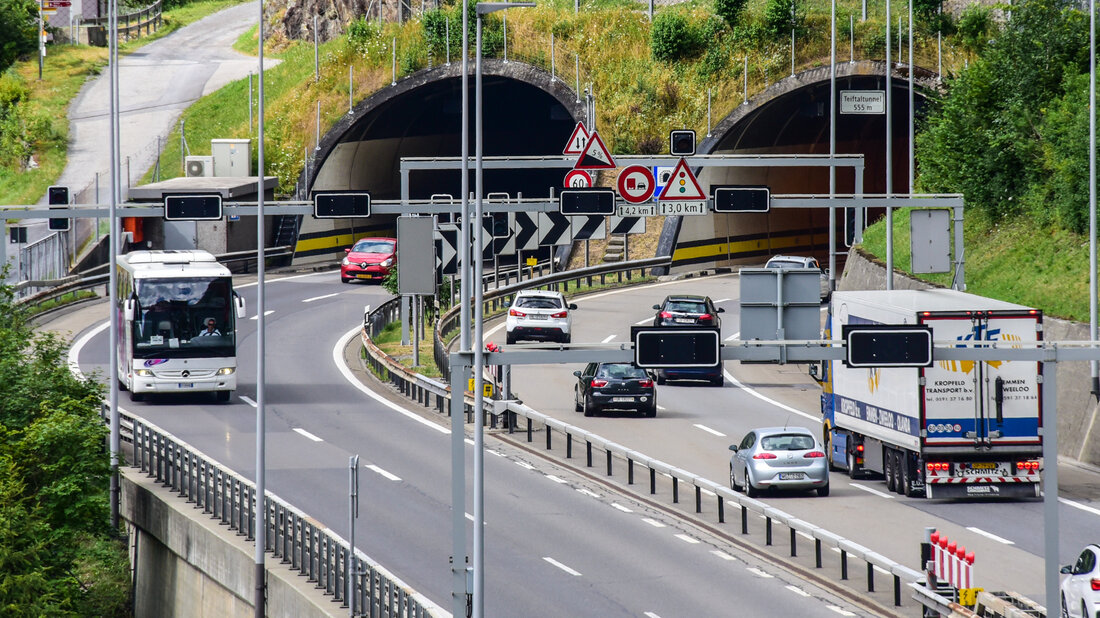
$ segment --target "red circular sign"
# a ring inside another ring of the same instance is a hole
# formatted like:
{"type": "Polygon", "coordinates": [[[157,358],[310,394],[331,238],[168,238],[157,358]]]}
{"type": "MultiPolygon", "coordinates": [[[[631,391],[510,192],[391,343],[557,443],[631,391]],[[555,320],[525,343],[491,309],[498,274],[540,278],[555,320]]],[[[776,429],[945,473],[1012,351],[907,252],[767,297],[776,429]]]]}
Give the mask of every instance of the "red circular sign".
{"type": "Polygon", "coordinates": [[[636,204],[648,201],[653,195],[655,187],[655,181],[651,170],[648,166],[632,165],[623,169],[619,174],[617,183],[619,195],[629,203],[636,204]]]}
{"type": "Polygon", "coordinates": [[[592,186],[592,180],[591,176],[587,171],[575,169],[567,173],[564,180],[564,184],[565,188],[587,188],[592,186]]]}

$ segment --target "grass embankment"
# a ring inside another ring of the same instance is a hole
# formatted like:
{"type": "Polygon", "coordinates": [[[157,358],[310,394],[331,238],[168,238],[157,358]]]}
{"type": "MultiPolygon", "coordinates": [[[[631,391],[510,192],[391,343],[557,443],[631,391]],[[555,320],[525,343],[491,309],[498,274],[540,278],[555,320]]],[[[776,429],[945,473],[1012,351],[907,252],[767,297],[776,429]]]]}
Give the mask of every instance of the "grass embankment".
{"type": "MultiPolygon", "coordinates": [[[[68,107],[87,80],[96,77],[106,68],[108,61],[108,48],[58,44],[48,46],[43,65],[42,79],[38,80],[38,58],[34,57],[22,60],[9,69],[9,73],[29,90],[27,99],[18,104],[34,107],[36,116],[47,120],[35,144],[34,166],[29,169],[0,166],[0,205],[34,204],[45,194],[48,187],[56,182],[66,166],[69,134],[68,107]]],[[[219,10],[238,3],[240,0],[200,0],[181,7],[165,11],[163,15],[164,24],[156,33],[119,44],[119,55],[125,55],[219,10]]]]}
{"type": "MultiPolygon", "coordinates": [[[[1052,227],[1039,229],[1033,221],[1026,219],[996,223],[973,213],[964,216],[964,240],[965,280],[968,292],[1037,308],[1050,316],[1085,322],[1089,322],[1089,242],[1087,237],[1052,227]]],[[[911,273],[909,221],[908,209],[898,209],[893,216],[894,268],[911,273]]],[[[862,249],[886,262],[886,223],[884,218],[865,230],[862,249]]],[[[952,274],[920,274],[915,276],[938,285],[950,286],[952,274]]]]}

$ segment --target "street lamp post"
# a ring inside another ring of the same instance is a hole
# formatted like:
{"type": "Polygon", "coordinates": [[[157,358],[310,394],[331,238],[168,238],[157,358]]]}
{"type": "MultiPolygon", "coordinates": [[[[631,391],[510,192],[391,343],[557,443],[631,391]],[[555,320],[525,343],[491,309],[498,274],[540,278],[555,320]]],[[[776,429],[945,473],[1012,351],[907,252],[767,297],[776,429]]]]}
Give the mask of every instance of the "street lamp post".
{"type": "MultiPolygon", "coordinates": [[[[483,131],[482,110],[483,106],[481,60],[482,21],[483,15],[515,7],[534,7],[534,2],[479,2],[476,6],[475,107],[475,211],[472,221],[474,228],[474,269],[473,274],[474,308],[473,366],[474,382],[474,484],[473,561],[473,618],[484,617],[484,488],[483,400],[482,396],[483,388],[484,346],[483,341],[483,287],[480,280],[483,267],[482,241],[483,191],[482,139],[483,131]]],[[[463,301],[467,298],[467,291],[463,289],[463,301]]]]}

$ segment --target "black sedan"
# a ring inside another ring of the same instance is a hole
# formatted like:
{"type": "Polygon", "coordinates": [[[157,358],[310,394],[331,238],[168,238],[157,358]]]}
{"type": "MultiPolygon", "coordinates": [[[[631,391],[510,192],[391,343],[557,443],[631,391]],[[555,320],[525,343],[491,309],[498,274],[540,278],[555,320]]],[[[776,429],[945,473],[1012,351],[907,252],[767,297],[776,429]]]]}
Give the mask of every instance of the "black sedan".
{"type": "Polygon", "coordinates": [[[652,326],[721,326],[721,318],[717,315],[725,310],[721,308],[716,308],[709,296],[695,295],[668,295],[660,305],[653,305],[653,309],[657,311],[652,326]]]}
{"type": "Polygon", "coordinates": [[[657,412],[656,391],[652,378],[646,371],[632,364],[626,363],[590,363],[581,371],[573,371],[578,380],[575,389],[575,408],[577,412],[583,411],[585,416],[591,416],[598,412],[606,409],[629,410],[641,412],[648,417],[655,417],[657,412]]]}

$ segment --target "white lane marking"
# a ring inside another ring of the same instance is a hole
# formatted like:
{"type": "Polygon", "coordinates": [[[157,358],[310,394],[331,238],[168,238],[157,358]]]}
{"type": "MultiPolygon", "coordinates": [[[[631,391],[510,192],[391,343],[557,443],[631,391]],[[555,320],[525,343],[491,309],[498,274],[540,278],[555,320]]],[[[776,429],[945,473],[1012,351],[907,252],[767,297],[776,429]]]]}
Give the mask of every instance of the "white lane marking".
{"type": "MultiPolygon", "coordinates": [[[[746,386],[735,378],[729,372],[724,370],[723,372],[726,378],[736,386],[742,389],[749,394],[784,410],[801,416],[815,422],[820,423],[821,421],[820,415],[815,416],[786,405],[767,397],[746,386]]],[[[734,337],[739,336],[739,332],[734,334],[734,337]]]]}
{"type": "Polygon", "coordinates": [[[302,428],[293,428],[293,431],[315,442],[322,442],[323,440],[315,435],[302,428]]]}
{"type": "Polygon", "coordinates": [[[653,318],[647,318],[645,319],[634,323],[634,325],[643,325],[648,323],[652,324],[653,318]]]}
{"type": "Polygon", "coordinates": [[[613,334],[606,337],[603,341],[602,339],[601,343],[607,343],[614,339],[617,336],[613,334]]]}
{"type": "Polygon", "coordinates": [[[718,431],[701,424],[694,424],[694,427],[719,437],[726,437],[726,434],[722,433],[718,431]]]}
{"type": "MultiPolygon", "coordinates": [[[[267,310],[264,312],[264,316],[267,316],[274,313],[274,310],[267,310]]],[[[254,321],[258,321],[258,314],[253,316],[250,319],[254,321]]]]}
{"type": "Polygon", "coordinates": [[[76,340],[69,350],[67,362],[71,372],[76,376],[82,380],[85,376],[79,368],[79,352],[92,338],[110,327],[110,321],[107,321],[93,328],[76,340]]]}
{"type": "Polygon", "coordinates": [[[988,532],[972,526],[967,528],[967,530],[1006,545],[1013,545],[1016,544],[1012,541],[988,532]]]}
{"type": "Polygon", "coordinates": [[[643,518],[642,521],[652,526],[657,528],[661,528],[665,527],[665,524],[650,518],[643,518]]]}
{"type": "Polygon", "coordinates": [[[754,567],[747,567],[746,569],[751,573],[759,577],[764,578],[772,578],[772,575],[758,568],[754,567]]]}
{"type": "Polygon", "coordinates": [[[627,507],[617,503],[612,503],[612,506],[617,509],[623,512],[628,513],[633,513],[633,511],[627,507]]]}
{"type": "Polygon", "coordinates": [[[545,475],[548,479],[560,484],[565,484],[568,482],[567,481],[556,476],[547,474],[548,475],[545,475]]]}
{"type": "Polygon", "coordinates": [[[736,558],[726,553],[719,550],[712,550],[710,553],[726,561],[736,561],[736,558]]]}
{"type": "MultiPolygon", "coordinates": [[[[471,522],[474,521],[474,516],[466,511],[465,515],[466,519],[470,520],[471,522]]],[[[485,526],[488,524],[485,522],[483,522],[483,526],[485,526]]]]}
{"type": "Polygon", "coordinates": [[[883,498],[890,499],[894,499],[894,496],[866,486],[861,484],[855,483],[849,483],[850,486],[864,491],[883,498]]]}
{"type": "Polygon", "coordinates": [[[519,461],[514,462],[519,466],[524,468],[528,470],[535,470],[534,466],[531,465],[525,462],[519,461]]]}
{"type": "Polygon", "coordinates": [[[792,585],[787,585],[786,588],[791,591],[801,596],[806,597],[812,596],[809,593],[796,586],[792,585]]]}
{"type": "Polygon", "coordinates": [[[657,408],[660,411],[666,411],[669,409],[663,406],[659,405],[658,405],[657,408]]]}
{"type": "MultiPolygon", "coordinates": [[[[274,278],[265,278],[265,284],[283,281],[293,280],[302,278],[326,275],[330,275],[337,271],[326,271],[274,278]]],[[[234,284],[234,288],[238,289],[257,285],[258,281],[241,284],[234,284]]]]}
{"type": "Polygon", "coordinates": [[[486,449],[486,452],[496,456],[504,458],[506,455],[500,452],[494,450],[488,449],[486,449]]]}
{"type": "Polygon", "coordinates": [[[653,612],[644,612],[646,613],[642,614],[648,618],[661,618],[659,615],[653,612]]]}
{"type": "Polygon", "coordinates": [[[394,481],[400,481],[401,479],[395,475],[373,464],[365,466],[369,469],[384,477],[389,480],[394,481]]]}
{"type": "Polygon", "coordinates": [[[571,575],[576,576],[581,576],[581,573],[549,557],[543,557],[543,559],[552,565],[562,570],[571,575]]]}
{"type": "Polygon", "coordinates": [[[472,438],[465,438],[464,441],[467,444],[474,447],[475,443],[472,438]]]}
{"type": "Polygon", "coordinates": [[[343,359],[343,351],[350,339],[359,335],[362,329],[361,325],[357,325],[346,333],[333,348],[332,357],[337,368],[349,383],[371,398],[399,413],[417,422],[446,435],[451,433],[449,429],[441,426],[410,411],[384,398],[360,382],[352,373],[343,359]]]}
{"type": "Polygon", "coordinates": [[[721,299],[715,300],[713,301],[715,304],[720,303],[727,302],[731,300],[730,298],[725,298],[721,299]]]}
{"type": "Polygon", "coordinates": [[[601,496],[596,493],[584,488],[577,488],[578,492],[591,497],[599,499],[601,496]]]}
{"type": "Polygon", "coordinates": [[[242,395],[243,396],[239,396],[239,400],[240,399],[249,405],[253,407],[258,407],[258,403],[250,398],[242,395]]]}
{"type": "Polygon", "coordinates": [[[1090,513],[1096,515],[1100,516],[1100,509],[1094,508],[1068,499],[1059,497],[1058,500],[1062,503],[1067,505],[1090,513]]]}
{"type": "Polygon", "coordinates": [[[851,617],[856,616],[856,614],[843,609],[837,606],[829,605],[827,608],[843,616],[847,617],[851,617]]]}
{"type": "Polygon", "coordinates": [[[737,338],[739,334],[740,333],[735,333],[724,339],[724,341],[731,341],[737,338]]]}
{"type": "Polygon", "coordinates": [[[329,294],[323,295],[302,300],[303,303],[308,303],[323,299],[334,297],[340,295],[337,293],[331,293],[329,294]]]}
{"type": "Polygon", "coordinates": [[[692,544],[696,544],[700,543],[700,541],[689,536],[685,534],[675,534],[674,537],[679,539],[687,543],[692,544]]]}

